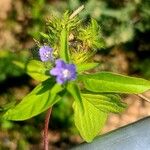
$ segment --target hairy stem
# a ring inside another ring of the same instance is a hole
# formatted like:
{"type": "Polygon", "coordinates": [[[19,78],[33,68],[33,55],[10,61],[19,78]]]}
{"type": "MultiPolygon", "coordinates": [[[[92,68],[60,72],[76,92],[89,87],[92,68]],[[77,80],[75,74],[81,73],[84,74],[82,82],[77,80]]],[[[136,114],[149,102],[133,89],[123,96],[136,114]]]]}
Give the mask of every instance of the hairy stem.
{"type": "Polygon", "coordinates": [[[81,6],[73,12],[69,18],[72,19],[73,18],[78,14],[84,9],[84,5],[81,6]]]}
{"type": "Polygon", "coordinates": [[[52,109],[53,108],[49,108],[47,111],[45,119],[44,131],[44,135],[43,139],[44,143],[44,150],[48,150],[49,149],[48,146],[49,145],[48,138],[48,129],[50,117],[52,109]]]}
{"type": "Polygon", "coordinates": [[[139,97],[146,101],[150,103],[150,99],[146,97],[142,94],[137,94],[139,97]]]}

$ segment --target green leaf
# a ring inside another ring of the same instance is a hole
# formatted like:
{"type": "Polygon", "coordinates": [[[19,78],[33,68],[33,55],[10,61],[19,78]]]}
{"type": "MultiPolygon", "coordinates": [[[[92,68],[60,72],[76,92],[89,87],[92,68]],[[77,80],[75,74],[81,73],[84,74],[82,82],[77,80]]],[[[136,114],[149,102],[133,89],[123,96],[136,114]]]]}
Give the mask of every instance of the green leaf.
{"type": "Polygon", "coordinates": [[[85,94],[82,93],[82,97],[88,101],[98,109],[105,112],[119,113],[123,111],[125,110],[123,109],[125,109],[127,105],[121,101],[121,99],[118,95],[106,94],[93,94],[85,93],[87,94],[83,93],[85,94]]]}
{"type": "Polygon", "coordinates": [[[25,64],[23,62],[17,61],[16,61],[11,62],[20,68],[23,69],[25,68],[25,64]]]}
{"type": "Polygon", "coordinates": [[[25,120],[37,115],[48,109],[48,108],[53,106],[55,103],[61,99],[57,94],[58,93],[61,91],[62,91],[62,89],[61,85],[57,84],[54,85],[54,81],[53,83],[52,80],[46,80],[46,81],[40,84],[30,93],[25,97],[23,99],[20,103],[11,109],[8,110],[3,116],[4,119],[11,120],[25,120]]]}
{"type": "Polygon", "coordinates": [[[85,63],[81,64],[78,64],[77,67],[77,71],[78,73],[88,70],[92,69],[100,65],[98,64],[100,63],[85,63]]]}
{"type": "Polygon", "coordinates": [[[69,60],[69,56],[68,41],[68,33],[66,28],[63,28],[60,34],[60,58],[64,59],[67,63],[69,60]]]}
{"type": "Polygon", "coordinates": [[[38,81],[44,81],[48,79],[49,78],[51,78],[49,77],[51,76],[46,74],[47,70],[47,69],[44,64],[43,62],[35,60],[31,60],[27,65],[26,67],[26,71],[28,75],[29,75],[33,78],[38,81]]]}
{"type": "Polygon", "coordinates": [[[0,112],[3,111],[5,111],[15,106],[16,102],[17,101],[13,101],[0,107],[0,112]]]}
{"type": "Polygon", "coordinates": [[[38,81],[44,81],[48,79],[49,77],[50,79],[50,75],[45,74],[47,73],[47,68],[46,68],[44,63],[40,61],[34,60],[32,60],[30,61],[26,64],[23,63],[18,61],[13,61],[13,65],[14,64],[22,69],[24,69],[28,75],[32,77],[34,79],[38,81]]]}
{"type": "Polygon", "coordinates": [[[81,108],[82,113],[84,111],[83,106],[82,99],[79,87],[78,86],[78,85],[73,82],[69,82],[67,86],[67,89],[70,94],[71,94],[74,99],[79,105],[81,108]]]}
{"type": "Polygon", "coordinates": [[[74,101],[73,107],[74,111],[74,118],[75,124],[80,133],[80,134],[85,141],[90,142],[92,141],[94,137],[96,137],[103,127],[106,121],[108,114],[102,111],[101,111],[94,106],[93,104],[88,101],[83,97],[82,101],[83,103],[84,109],[84,113],[83,113],[79,104],[77,101],[74,101]]]}
{"type": "Polygon", "coordinates": [[[119,93],[123,93],[136,94],[144,92],[150,89],[150,81],[140,78],[130,77],[113,73],[107,72],[100,72],[100,73],[84,75],[80,75],[79,78],[79,80],[83,81],[85,88],[90,91],[97,92],[106,92],[119,93]]]}

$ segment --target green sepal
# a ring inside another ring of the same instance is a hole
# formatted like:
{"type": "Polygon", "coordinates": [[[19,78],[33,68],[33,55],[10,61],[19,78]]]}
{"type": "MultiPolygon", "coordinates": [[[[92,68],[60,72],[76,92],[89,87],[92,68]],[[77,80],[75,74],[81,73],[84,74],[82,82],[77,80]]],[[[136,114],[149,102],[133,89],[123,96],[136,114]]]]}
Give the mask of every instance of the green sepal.
{"type": "Polygon", "coordinates": [[[4,119],[11,120],[17,120],[15,121],[21,120],[25,120],[37,115],[48,109],[48,108],[53,106],[56,102],[58,102],[61,98],[62,97],[58,96],[58,93],[63,90],[62,86],[59,84],[53,84],[55,83],[51,80],[49,79],[44,82],[43,82],[36,87],[33,91],[23,98],[23,100],[17,105],[11,109],[8,110],[3,116],[4,119]]]}
{"type": "Polygon", "coordinates": [[[40,34],[43,38],[48,39],[50,38],[49,35],[46,34],[42,32],[40,32],[40,34]]]}
{"type": "Polygon", "coordinates": [[[96,20],[92,18],[91,19],[91,23],[93,34],[96,35],[97,33],[98,30],[99,32],[99,26],[96,20]]]}
{"type": "Polygon", "coordinates": [[[113,93],[123,93],[136,94],[144,92],[150,89],[150,81],[140,78],[131,77],[118,74],[109,72],[99,72],[101,73],[89,74],[80,75],[79,74],[78,79],[83,82],[85,88],[90,91],[95,92],[113,93]]]}
{"type": "Polygon", "coordinates": [[[100,37],[101,32],[100,34],[100,28],[96,20],[92,18],[91,17],[91,22],[92,34],[96,37],[98,37],[94,39],[96,40],[93,40],[93,46],[97,48],[104,48],[105,47],[105,43],[103,39],[101,38],[100,37]]]}

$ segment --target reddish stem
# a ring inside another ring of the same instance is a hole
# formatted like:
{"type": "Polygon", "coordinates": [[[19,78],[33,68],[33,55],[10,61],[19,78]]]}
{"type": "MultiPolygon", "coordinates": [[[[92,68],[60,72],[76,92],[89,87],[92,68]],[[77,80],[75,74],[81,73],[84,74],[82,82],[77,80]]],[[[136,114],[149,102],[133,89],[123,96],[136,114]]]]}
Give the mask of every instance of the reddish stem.
{"type": "Polygon", "coordinates": [[[44,140],[43,138],[44,144],[44,150],[48,150],[49,141],[48,140],[48,129],[50,117],[52,109],[50,107],[47,111],[45,119],[44,132],[44,138],[43,136],[44,140]]]}

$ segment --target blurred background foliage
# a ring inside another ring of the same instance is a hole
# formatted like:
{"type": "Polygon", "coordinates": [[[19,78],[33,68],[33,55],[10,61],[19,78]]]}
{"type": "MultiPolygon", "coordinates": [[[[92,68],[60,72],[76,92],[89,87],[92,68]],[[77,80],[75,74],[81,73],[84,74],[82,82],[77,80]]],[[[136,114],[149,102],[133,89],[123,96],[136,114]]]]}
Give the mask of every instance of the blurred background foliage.
{"type": "MultiPolygon", "coordinates": [[[[40,32],[44,32],[45,28],[45,20],[53,15],[61,16],[65,10],[73,11],[81,5],[85,4],[85,9],[81,12],[79,16],[83,21],[85,25],[86,25],[91,17],[95,18],[98,22],[100,26],[102,36],[106,43],[105,48],[102,49],[95,58],[97,61],[101,61],[101,65],[99,69],[113,71],[125,74],[132,74],[142,76],[150,80],[150,71],[149,67],[150,61],[150,40],[149,36],[150,32],[150,5],[148,0],[69,0],[1,0],[0,3],[1,8],[0,13],[0,75],[0,111],[2,110],[4,105],[15,100],[20,101],[24,95],[28,93],[37,83],[27,76],[24,71],[14,65],[13,61],[18,60],[25,63],[32,57],[31,52],[33,52],[35,48],[35,43],[34,39],[41,40],[40,32]]],[[[25,150],[30,149],[32,142],[32,148],[36,146],[40,140],[40,135],[39,133],[42,129],[42,124],[44,120],[44,114],[26,121],[20,122],[13,122],[0,120],[0,149],[14,149],[25,150]]],[[[52,116],[50,127],[55,130],[61,131],[61,134],[57,135],[55,140],[51,141],[55,146],[60,145],[57,147],[68,147],[64,143],[76,144],[79,140],[76,138],[72,139],[71,135],[76,135],[76,130],[72,123],[72,116],[71,101],[65,99],[55,106],[52,116]],[[58,142],[63,140],[63,144],[58,142]]],[[[52,137],[55,137],[52,132],[52,137]]]]}

